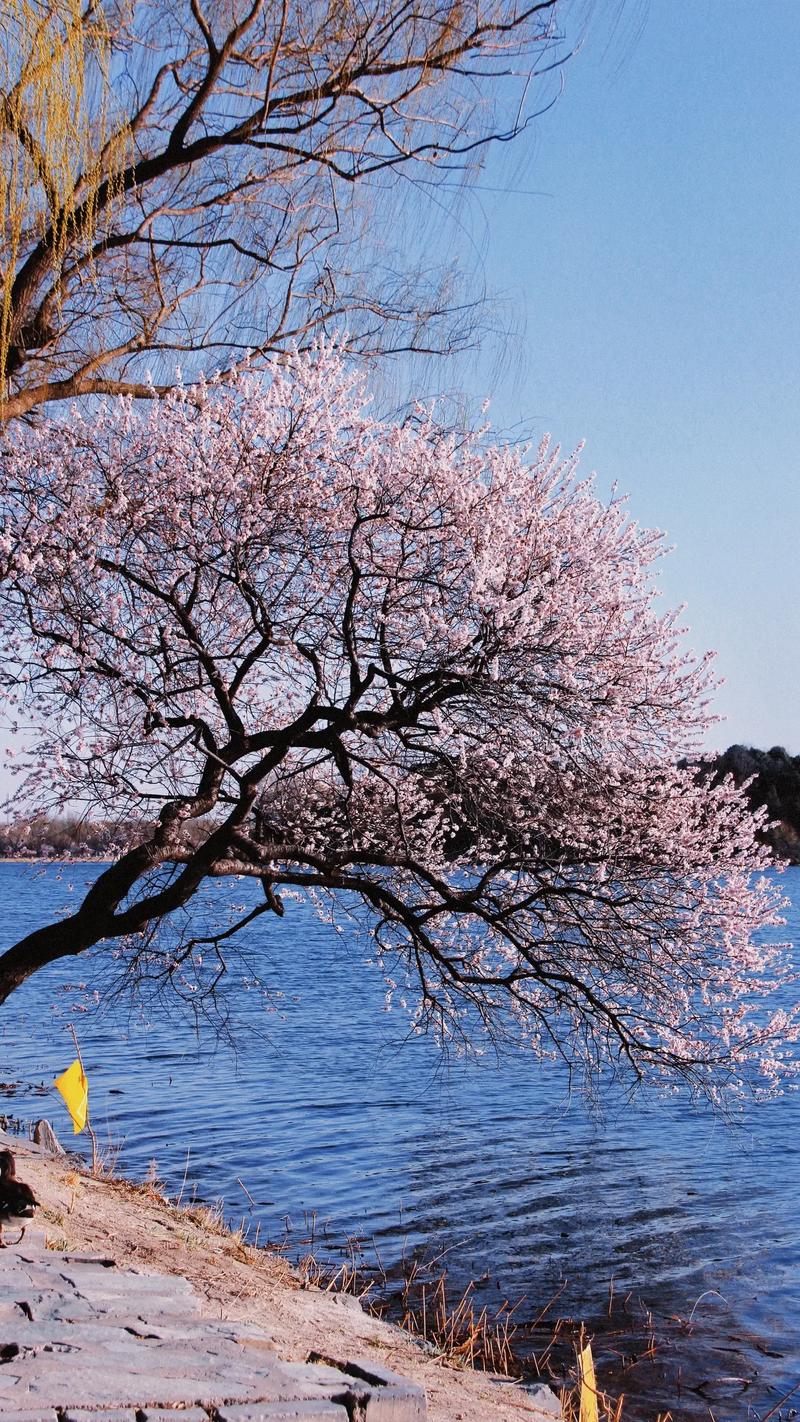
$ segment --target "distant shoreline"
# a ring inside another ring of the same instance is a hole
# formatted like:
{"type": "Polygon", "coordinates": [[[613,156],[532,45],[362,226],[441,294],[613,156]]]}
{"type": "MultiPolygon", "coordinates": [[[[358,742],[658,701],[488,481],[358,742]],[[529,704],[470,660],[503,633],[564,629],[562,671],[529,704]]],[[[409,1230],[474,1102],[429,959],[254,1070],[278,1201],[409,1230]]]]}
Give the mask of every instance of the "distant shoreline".
{"type": "Polygon", "coordinates": [[[0,863],[31,864],[40,864],[44,865],[51,864],[69,865],[74,864],[107,864],[115,862],[112,858],[104,857],[72,857],[68,858],[14,855],[15,856],[0,856],[0,863]]]}

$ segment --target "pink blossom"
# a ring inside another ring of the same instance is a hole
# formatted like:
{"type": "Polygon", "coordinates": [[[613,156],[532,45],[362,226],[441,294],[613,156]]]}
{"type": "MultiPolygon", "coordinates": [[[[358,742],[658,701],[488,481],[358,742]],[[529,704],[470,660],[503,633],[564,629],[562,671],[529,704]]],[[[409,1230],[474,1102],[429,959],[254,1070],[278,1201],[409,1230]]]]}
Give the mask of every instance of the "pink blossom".
{"type": "Polygon", "coordinates": [[[177,990],[190,968],[212,992],[231,933],[187,935],[191,948],[162,950],[154,926],[190,904],[204,881],[240,873],[261,881],[264,913],[289,911],[291,890],[307,893],[339,923],[371,935],[374,954],[417,1029],[432,1026],[445,1041],[509,1035],[539,1055],[562,1054],[587,1074],[606,1065],[655,1081],[686,1079],[709,1091],[760,1066],[771,1081],[790,1076],[799,1010],[770,1011],[767,1000],[792,978],[783,947],[764,944],[763,930],[780,922],[780,894],[761,872],[770,863],[742,794],[729,781],[710,789],[678,762],[701,745],[710,720],[711,665],[684,652],[680,614],[658,610],[654,574],[664,541],[631,521],[619,495],[606,504],[549,441],[527,451],[438,429],[429,410],[400,425],[375,419],[360,378],[330,349],[269,370],[176,391],[143,409],[121,400],[7,436],[2,449],[0,548],[3,684],[26,728],[21,808],[81,803],[89,815],[140,817],[142,837],[97,883],[72,919],[32,935],[0,957],[0,998],[43,963],[103,940],[126,942],[131,963],[159,962],[177,990]]]}

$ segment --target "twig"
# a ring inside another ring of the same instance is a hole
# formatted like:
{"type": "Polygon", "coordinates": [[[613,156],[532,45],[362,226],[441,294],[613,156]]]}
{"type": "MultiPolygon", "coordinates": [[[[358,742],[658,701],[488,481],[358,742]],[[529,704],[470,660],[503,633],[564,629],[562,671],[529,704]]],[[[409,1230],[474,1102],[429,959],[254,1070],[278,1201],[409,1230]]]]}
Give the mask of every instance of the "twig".
{"type": "Polygon", "coordinates": [[[246,1196],[252,1208],[255,1208],[256,1202],[247,1188],[244,1184],[240,1177],[236,1177],[236,1182],[240,1187],[246,1196]]]}

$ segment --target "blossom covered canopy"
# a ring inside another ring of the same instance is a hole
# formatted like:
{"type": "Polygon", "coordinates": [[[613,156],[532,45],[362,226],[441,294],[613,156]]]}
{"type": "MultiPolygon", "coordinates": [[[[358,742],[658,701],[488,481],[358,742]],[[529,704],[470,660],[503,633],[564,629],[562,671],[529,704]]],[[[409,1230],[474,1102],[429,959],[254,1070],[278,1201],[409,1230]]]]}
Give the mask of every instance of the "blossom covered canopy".
{"type": "MultiPolygon", "coordinates": [[[[390,984],[410,1005],[416,1027],[432,1026],[445,1038],[512,1034],[540,1054],[556,1051],[589,1071],[606,1065],[652,1079],[686,1078],[708,1090],[759,1065],[772,1076],[787,1071],[798,1020],[764,1001],[788,976],[781,949],[759,943],[757,931],[777,921],[779,897],[759,871],[769,862],[741,794],[729,780],[711,788],[684,761],[708,726],[709,664],[681,653],[675,615],[658,613],[653,570],[663,542],[630,520],[620,499],[605,504],[548,442],[526,451],[440,428],[429,410],[398,423],[373,419],[359,376],[327,349],[270,370],[177,391],[143,410],[123,400],[7,437],[2,453],[2,621],[9,714],[28,728],[19,804],[82,804],[91,815],[139,816],[140,837],[98,880],[71,918],[38,931],[0,956],[0,995],[45,963],[103,940],[122,941],[130,961],[155,965],[176,985],[194,964],[202,988],[216,973],[188,933],[152,934],[208,880],[231,874],[257,878],[263,897],[245,918],[286,909],[280,890],[308,891],[367,927],[390,984]]],[[[209,937],[218,951],[236,925],[209,937]]]]}

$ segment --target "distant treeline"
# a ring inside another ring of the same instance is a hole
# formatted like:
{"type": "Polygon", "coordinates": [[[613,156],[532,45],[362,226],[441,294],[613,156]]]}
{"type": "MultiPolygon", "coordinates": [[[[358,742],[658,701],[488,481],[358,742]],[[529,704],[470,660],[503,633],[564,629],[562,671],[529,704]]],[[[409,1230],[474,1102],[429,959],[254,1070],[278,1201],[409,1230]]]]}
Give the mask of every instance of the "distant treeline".
{"type": "MultiPolygon", "coordinates": [[[[800,863],[800,756],[790,756],[782,746],[763,751],[741,745],[733,745],[723,752],[703,762],[699,774],[715,783],[726,774],[731,774],[739,785],[751,780],[747,793],[752,807],[766,806],[773,827],[764,835],[779,855],[793,863],[800,863]]],[[[41,816],[0,826],[0,857],[48,859],[101,859],[114,858],[150,827],[139,821],[88,821],[77,818],[41,816]]]]}
{"type": "MultiPolygon", "coordinates": [[[[0,858],[37,859],[95,859],[102,860],[113,859],[154,830],[154,822],[133,819],[92,821],[72,816],[50,816],[42,814],[27,818],[22,818],[0,825],[0,858]]],[[[207,825],[198,822],[193,833],[199,843],[207,825]]]]}
{"type": "Polygon", "coordinates": [[[133,821],[89,821],[77,818],[38,815],[29,819],[19,819],[7,824],[0,824],[0,858],[72,859],[113,859],[131,844],[137,835],[141,834],[142,823],[133,821]]]}
{"type": "Polygon", "coordinates": [[[800,863],[800,756],[792,756],[782,747],[774,747],[766,752],[738,744],[730,747],[711,761],[707,771],[716,783],[723,775],[731,774],[739,786],[754,776],[747,792],[752,807],[766,806],[770,820],[775,823],[764,836],[780,856],[795,864],[800,863]]]}

